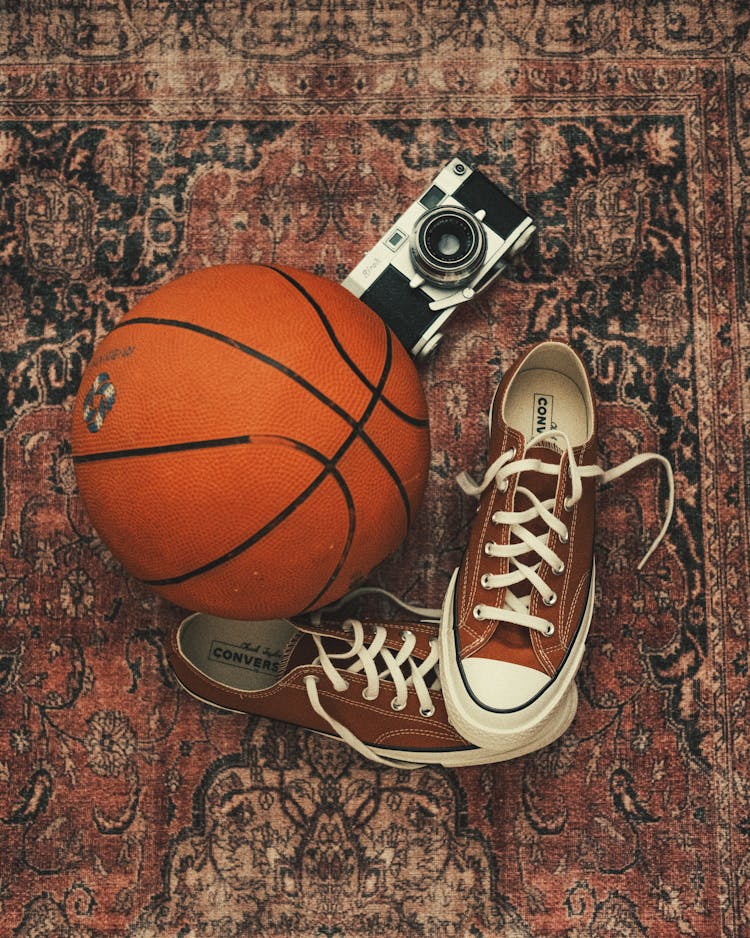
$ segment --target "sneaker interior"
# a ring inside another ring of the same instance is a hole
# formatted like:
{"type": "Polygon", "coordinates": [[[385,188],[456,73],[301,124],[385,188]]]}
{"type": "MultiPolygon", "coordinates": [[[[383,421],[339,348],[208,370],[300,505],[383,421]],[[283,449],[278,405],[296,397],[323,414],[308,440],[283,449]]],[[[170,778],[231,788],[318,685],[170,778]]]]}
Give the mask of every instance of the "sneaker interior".
{"type": "Polygon", "coordinates": [[[281,675],[283,660],[291,641],[300,634],[290,621],[281,619],[252,622],[222,618],[210,615],[196,615],[187,620],[180,634],[180,646],[185,657],[206,676],[222,684],[244,691],[258,691],[272,686],[281,675]]]}
{"type": "Polygon", "coordinates": [[[514,377],[505,396],[503,418],[505,423],[522,432],[527,440],[554,429],[564,432],[574,447],[585,444],[593,431],[593,403],[590,397],[588,382],[582,366],[577,356],[568,353],[568,348],[556,343],[542,346],[530,354],[525,365],[514,377]]]}

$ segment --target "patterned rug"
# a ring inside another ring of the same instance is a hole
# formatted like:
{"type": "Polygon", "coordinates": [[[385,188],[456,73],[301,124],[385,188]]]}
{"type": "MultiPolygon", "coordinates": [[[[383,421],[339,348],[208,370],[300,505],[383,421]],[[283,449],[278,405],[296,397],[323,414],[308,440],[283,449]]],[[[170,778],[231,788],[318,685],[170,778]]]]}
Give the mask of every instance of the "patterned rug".
{"type": "Polygon", "coordinates": [[[187,936],[503,938],[750,935],[750,797],[748,711],[748,258],[750,242],[750,12],[743,0],[510,0],[504,3],[420,2],[185,0],[32,0],[0,7],[0,931],[10,936],[187,936]],[[179,273],[222,262],[276,261],[340,280],[455,153],[466,154],[528,210],[539,226],[539,236],[511,274],[456,314],[436,355],[422,371],[431,414],[433,457],[426,501],[404,546],[371,579],[422,604],[438,605],[463,548],[474,508],[453,481],[462,468],[481,475],[485,456],[485,412],[500,376],[521,350],[544,337],[566,338],[586,359],[600,404],[603,464],[614,465],[637,451],[658,450],[674,463],[678,502],[669,538],[641,573],[635,568],[662,517],[665,492],[648,468],[600,494],[597,610],[580,679],[581,705],[570,732],[548,749],[508,763],[481,768],[398,771],[374,766],[343,745],[277,723],[209,710],[178,690],[164,659],[164,637],[184,614],[126,576],[93,531],[76,491],[69,440],[72,401],[95,342],[141,297],[179,273]]]}

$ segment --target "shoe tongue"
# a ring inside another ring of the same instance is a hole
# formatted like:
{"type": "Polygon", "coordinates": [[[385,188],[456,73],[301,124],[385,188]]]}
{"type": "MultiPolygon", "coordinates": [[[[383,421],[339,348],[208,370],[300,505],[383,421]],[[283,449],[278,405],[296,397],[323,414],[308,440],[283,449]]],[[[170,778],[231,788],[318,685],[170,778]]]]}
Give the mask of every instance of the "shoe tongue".
{"type": "Polygon", "coordinates": [[[311,636],[299,630],[289,641],[283,653],[279,668],[279,676],[285,675],[298,667],[313,663],[318,656],[318,650],[311,636]]]}
{"type": "MultiPolygon", "coordinates": [[[[305,631],[306,626],[301,626],[288,643],[283,653],[279,667],[279,677],[288,674],[296,668],[314,664],[319,659],[320,653],[311,633],[305,631]]],[[[352,641],[346,637],[340,637],[325,631],[322,635],[323,646],[327,655],[332,656],[339,654],[345,655],[352,650],[352,641]]],[[[358,662],[356,655],[332,662],[338,671],[345,671],[358,662]]],[[[435,669],[425,676],[425,681],[430,688],[439,688],[439,678],[435,669]]],[[[388,670],[385,662],[379,653],[375,657],[376,666],[379,672],[388,670]]],[[[412,658],[418,663],[423,659],[415,648],[412,658]]],[[[392,655],[397,654],[397,649],[389,644],[392,655]]],[[[388,680],[387,676],[383,679],[388,680]]]]}
{"type": "MultiPolygon", "coordinates": [[[[319,656],[319,652],[312,635],[304,631],[298,631],[291,639],[285,649],[280,663],[279,672],[280,676],[286,675],[297,667],[313,664],[319,656]]],[[[346,653],[351,647],[351,642],[343,638],[339,639],[332,636],[325,635],[323,641],[324,647],[329,654],[346,653]]]]}
{"type": "MultiPolygon", "coordinates": [[[[526,470],[519,475],[517,486],[525,488],[532,492],[541,500],[555,498],[559,476],[532,470],[526,470]]],[[[563,452],[555,444],[553,439],[533,446],[526,450],[524,458],[529,459],[536,459],[547,464],[559,466],[563,452]]],[[[529,507],[531,503],[526,495],[522,493],[517,493],[515,505],[516,510],[522,510],[529,507]]]]}

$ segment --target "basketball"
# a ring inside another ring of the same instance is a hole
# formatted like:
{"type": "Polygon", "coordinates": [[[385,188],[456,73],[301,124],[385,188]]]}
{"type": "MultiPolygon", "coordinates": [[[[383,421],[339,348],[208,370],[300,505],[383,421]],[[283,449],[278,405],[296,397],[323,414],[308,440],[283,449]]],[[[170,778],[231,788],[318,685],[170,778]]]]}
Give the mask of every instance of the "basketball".
{"type": "Polygon", "coordinates": [[[73,414],[72,446],[79,491],[94,528],[128,572],[169,600],[189,609],[235,619],[267,619],[309,612],[341,597],[402,542],[423,496],[429,468],[429,434],[425,398],[413,361],[379,317],[340,285],[302,271],[280,266],[230,265],[203,269],[175,279],[138,302],[97,346],[82,379],[73,414]]]}

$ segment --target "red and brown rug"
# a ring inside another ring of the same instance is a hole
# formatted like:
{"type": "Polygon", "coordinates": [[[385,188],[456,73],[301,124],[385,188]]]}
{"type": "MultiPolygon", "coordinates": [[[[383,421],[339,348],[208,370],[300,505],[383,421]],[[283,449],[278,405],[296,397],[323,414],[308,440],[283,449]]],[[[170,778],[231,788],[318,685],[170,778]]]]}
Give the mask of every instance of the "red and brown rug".
{"type": "Polygon", "coordinates": [[[508,938],[750,935],[750,774],[748,770],[748,574],[750,138],[750,10],[742,0],[519,0],[495,4],[302,0],[297,2],[33,0],[0,8],[0,934],[62,938],[181,936],[508,938]],[[600,494],[597,611],[580,680],[581,702],[572,730],[546,751],[488,768],[402,772],[376,767],[342,745],[284,725],[209,710],[179,691],[164,659],[164,636],[184,615],[125,575],[93,531],[77,495],[68,437],[73,399],[94,344],[136,300],[179,273],[222,262],[276,261],[340,280],[454,153],[468,154],[535,217],[540,234],[512,274],[455,315],[435,359],[422,370],[431,414],[433,457],[427,499],[402,550],[373,579],[423,604],[438,605],[460,555],[474,508],[453,482],[462,468],[479,474],[485,457],[485,412],[500,374],[532,341],[564,337],[585,356],[601,406],[601,443],[606,465],[647,449],[666,454],[674,464],[678,500],[670,536],[642,573],[635,566],[660,522],[665,494],[651,469],[600,494]]]}

